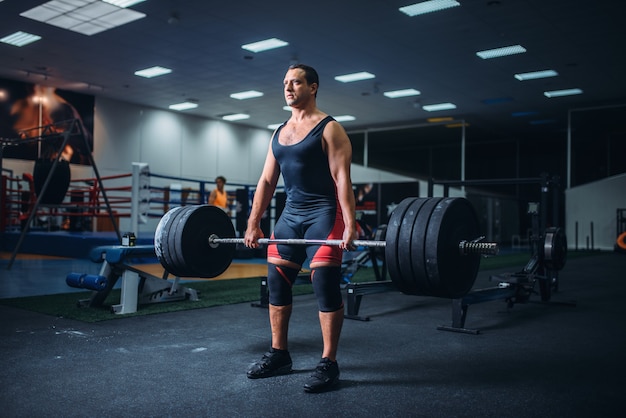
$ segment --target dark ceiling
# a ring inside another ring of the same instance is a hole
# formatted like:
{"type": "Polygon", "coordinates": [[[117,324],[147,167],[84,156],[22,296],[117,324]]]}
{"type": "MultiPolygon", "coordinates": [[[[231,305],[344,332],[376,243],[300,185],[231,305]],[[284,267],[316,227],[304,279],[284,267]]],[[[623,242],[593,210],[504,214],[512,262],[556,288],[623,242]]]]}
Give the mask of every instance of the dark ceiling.
{"type": "Polygon", "coordinates": [[[248,112],[252,118],[236,123],[262,128],[285,120],[289,115],[283,108],[282,79],[287,66],[296,60],[317,67],[321,77],[318,106],[331,115],[355,115],[356,121],[343,123],[348,131],[422,124],[427,118],[450,116],[490,136],[534,135],[541,132],[565,130],[568,109],[620,103],[626,96],[626,55],[624,51],[626,3],[618,0],[597,2],[577,0],[490,0],[460,1],[462,6],[411,18],[399,12],[397,8],[412,3],[406,0],[360,0],[304,2],[282,1],[254,1],[218,2],[203,0],[148,0],[131,7],[148,17],[90,37],[18,16],[22,12],[41,4],[43,0],[7,0],[0,2],[0,38],[19,30],[40,35],[44,39],[21,48],[0,44],[0,76],[14,80],[22,80],[163,109],[189,98],[198,100],[199,107],[186,113],[212,118],[231,113],[248,112]],[[488,60],[477,58],[476,51],[516,44],[523,45],[527,53],[488,60]],[[255,54],[243,50],[240,45],[273,37],[288,41],[290,46],[255,54]],[[557,77],[521,82],[512,77],[515,73],[549,69],[559,72],[557,77]],[[376,75],[376,79],[346,84],[335,81],[333,76],[365,70],[376,75]],[[134,71],[156,65],[172,68],[172,74],[151,79],[136,77],[134,71]],[[399,99],[387,99],[381,92],[412,87],[422,92],[418,97],[399,99]],[[543,91],[578,87],[585,92],[581,95],[547,99],[543,91]],[[265,93],[262,98],[240,101],[228,97],[231,93],[251,89],[265,93]],[[448,101],[458,105],[453,111],[425,112],[420,106],[448,101]],[[526,117],[512,117],[514,112],[536,112],[526,117]]]}
{"type": "MultiPolygon", "coordinates": [[[[20,17],[20,13],[42,4],[43,0],[0,0],[0,38],[19,30],[42,36],[41,40],[21,48],[0,43],[0,78],[36,83],[161,109],[190,98],[198,101],[199,107],[184,113],[215,119],[230,113],[250,113],[250,119],[234,123],[263,129],[287,119],[282,91],[282,79],[289,63],[300,62],[315,66],[320,74],[319,108],[334,116],[352,114],[357,120],[343,123],[354,144],[353,162],[418,178],[465,179],[533,177],[545,172],[562,177],[567,187],[626,172],[626,106],[625,1],[539,0],[459,0],[462,6],[410,18],[397,10],[412,2],[404,0],[357,0],[304,2],[268,1],[148,0],[130,7],[148,16],[117,28],[88,36],[20,17]],[[242,50],[241,45],[275,37],[288,42],[289,46],[256,54],[242,50]],[[477,57],[476,51],[520,44],[527,53],[486,60],[477,57]],[[522,82],[513,77],[516,73],[553,69],[559,76],[522,82]],[[365,71],[375,74],[376,79],[344,84],[333,79],[337,75],[365,71]],[[157,65],[173,69],[171,74],[150,79],[135,76],[134,71],[157,65]],[[429,123],[428,118],[449,117],[466,123],[463,131],[429,123]],[[383,91],[416,88],[421,96],[389,100],[383,91]],[[241,101],[230,98],[231,93],[252,89],[265,93],[263,97],[241,101]],[[583,94],[548,99],[543,91],[580,88],[583,94]],[[451,111],[427,112],[421,106],[450,101],[458,107],[451,111]],[[568,138],[568,116],[576,136],[568,138]]],[[[507,186],[496,191],[519,194],[519,190],[507,186]]]]}

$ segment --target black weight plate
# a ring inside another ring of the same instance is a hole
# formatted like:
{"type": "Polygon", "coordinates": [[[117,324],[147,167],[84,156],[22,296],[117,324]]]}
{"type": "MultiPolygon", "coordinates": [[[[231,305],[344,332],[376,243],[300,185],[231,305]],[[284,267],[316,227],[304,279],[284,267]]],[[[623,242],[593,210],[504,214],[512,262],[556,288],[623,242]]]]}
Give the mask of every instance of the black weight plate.
{"type": "Polygon", "coordinates": [[[398,246],[401,245],[399,238],[399,233],[402,226],[402,220],[407,209],[416,198],[410,197],[401,201],[396,207],[390,216],[385,235],[385,259],[389,275],[393,283],[398,287],[402,286],[402,282],[403,282],[399,265],[398,252],[398,246]]]}
{"type": "Polygon", "coordinates": [[[189,266],[186,264],[181,244],[181,239],[184,229],[186,220],[190,212],[194,210],[197,207],[194,205],[182,207],[180,211],[173,217],[170,232],[167,243],[172,266],[172,270],[170,273],[179,277],[189,277],[195,275],[189,270],[189,266]]]}
{"type": "Polygon", "coordinates": [[[415,220],[427,199],[416,198],[411,203],[404,214],[401,227],[398,236],[398,250],[397,254],[401,280],[402,284],[399,288],[403,293],[410,294],[416,294],[415,284],[416,282],[413,267],[411,247],[412,236],[414,229],[415,220]]]}
{"type": "Polygon", "coordinates": [[[426,258],[425,254],[426,248],[430,245],[427,241],[426,233],[430,218],[433,210],[443,198],[422,198],[423,204],[412,225],[411,224],[412,232],[410,245],[411,257],[411,262],[413,270],[413,281],[409,294],[421,295],[428,296],[433,295],[433,290],[426,271],[426,258]]]}
{"type": "Polygon", "coordinates": [[[183,207],[177,207],[166,212],[159,222],[155,231],[154,241],[155,253],[160,262],[167,272],[171,273],[173,268],[176,268],[172,263],[168,245],[167,243],[169,235],[173,230],[171,231],[173,223],[173,219],[183,207]]]}
{"type": "Polygon", "coordinates": [[[544,263],[547,268],[553,270],[561,270],[565,264],[567,252],[567,242],[565,234],[561,228],[551,227],[546,230],[544,242],[544,263]]]}
{"type": "Polygon", "coordinates": [[[218,276],[230,266],[235,254],[235,244],[221,244],[214,248],[209,245],[208,240],[209,236],[216,235],[221,238],[235,238],[235,230],[230,218],[223,210],[217,207],[208,205],[196,206],[181,218],[181,223],[184,227],[180,236],[180,245],[184,259],[186,270],[193,272],[193,276],[209,278],[218,276]]]}
{"type": "Polygon", "coordinates": [[[476,278],[480,264],[480,254],[462,255],[459,250],[459,243],[464,240],[469,241],[476,239],[480,234],[480,225],[474,209],[468,200],[463,198],[444,198],[434,209],[427,228],[426,237],[427,246],[425,251],[426,271],[432,287],[432,296],[447,298],[457,298],[461,297],[471,290],[476,278]]]}

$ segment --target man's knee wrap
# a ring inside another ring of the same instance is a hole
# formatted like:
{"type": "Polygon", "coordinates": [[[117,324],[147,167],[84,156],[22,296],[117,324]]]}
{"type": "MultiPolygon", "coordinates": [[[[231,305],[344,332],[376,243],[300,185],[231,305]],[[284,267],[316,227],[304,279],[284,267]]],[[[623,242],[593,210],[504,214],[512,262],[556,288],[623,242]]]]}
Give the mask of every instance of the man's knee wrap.
{"type": "Polygon", "coordinates": [[[268,264],[268,276],[267,280],[269,292],[269,303],[275,306],[284,306],[292,304],[292,287],[300,270],[283,266],[279,266],[272,264],[268,264]]]}
{"type": "Polygon", "coordinates": [[[320,267],[313,269],[311,278],[312,280],[313,288],[317,298],[319,310],[322,312],[333,312],[343,308],[343,304],[342,295],[340,287],[341,277],[341,268],[337,266],[338,267],[320,267]]]}

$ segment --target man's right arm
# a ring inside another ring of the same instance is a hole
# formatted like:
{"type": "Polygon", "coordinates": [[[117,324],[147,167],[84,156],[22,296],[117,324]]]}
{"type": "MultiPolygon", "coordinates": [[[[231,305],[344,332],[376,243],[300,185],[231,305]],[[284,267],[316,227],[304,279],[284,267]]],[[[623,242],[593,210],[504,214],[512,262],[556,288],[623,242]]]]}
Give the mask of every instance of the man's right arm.
{"type": "Polygon", "coordinates": [[[260,222],[263,214],[269,205],[274,194],[280,173],[280,169],[271,149],[271,143],[270,143],[263,170],[258,182],[254,196],[251,211],[248,220],[244,241],[245,245],[255,249],[258,245],[257,240],[263,236],[260,226],[260,222]]]}

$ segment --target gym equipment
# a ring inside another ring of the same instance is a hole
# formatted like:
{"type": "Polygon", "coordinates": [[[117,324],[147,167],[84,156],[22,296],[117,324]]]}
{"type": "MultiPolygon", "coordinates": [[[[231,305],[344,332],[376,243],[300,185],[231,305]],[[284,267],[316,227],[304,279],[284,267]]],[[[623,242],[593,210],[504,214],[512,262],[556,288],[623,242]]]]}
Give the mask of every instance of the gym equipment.
{"type": "Polygon", "coordinates": [[[94,275],[75,273],[71,273],[67,275],[66,280],[67,285],[71,287],[78,288],[93,290],[98,291],[105,289],[107,285],[107,278],[103,276],[98,275],[94,275]]]}
{"type": "Polygon", "coordinates": [[[543,234],[540,231],[538,203],[530,203],[528,212],[531,216],[532,230],[531,238],[532,254],[530,259],[522,270],[514,273],[506,273],[492,276],[488,279],[493,282],[498,282],[497,286],[474,290],[459,298],[452,299],[452,324],[448,326],[438,326],[439,330],[458,332],[472,334],[479,334],[481,330],[468,328],[465,325],[468,309],[470,305],[497,300],[505,300],[508,309],[519,303],[528,303],[532,295],[536,293],[535,286],[538,282],[542,302],[570,306],[575,306],[576,302],[550,302],[552,292],[558,290],[558,271],[564,267],[566,259],[567,245],[565,234],[561,228],[553,227],[547,228],[543,234]]]}
{"type": "Polygon", "coordinates": [[[169,273],[165,272],[163,277],[159,278],[142,271],[127,264],[127,260],[135,260],[143,258],[154,258],[155,254],[153,245],[140,245],[136,246],[102,246],[94,248],[90,253],[90,259],[94,262],[103,264],[98,275],[92,275],[77,273],[69,273],[65,282],[72,287],[89,289],[94,291],[89,299],[78,300],[78,306],[101,307],[120,277],[122,278],[120,304],[111,306],[111,312],[118,314],[136,313],[138,305],[184,300],[197,301],[198,295],[195,289],[188,288],[180,285],[178,276],[173,282],[166,279],[169,273]]]}
{"type": "MultiPolygon", "coordinates": [[[[392,281],[403,293],[449,298],[457,298],[467,293],[474,283],[478,269],[481,255],[494,255],[498,253],[498,245],[494,243],[480,242],[478,219],[471,204],[465,198],[407,198],[400,203],[393,213],[388,224],[385,241],[367,240],[356,240],[352,243],[356,246],[384,248],[387,267],[392,281]]],[[[220,208],[204,205],[176,207],[166,213],[158,224],[155,234],[155,253],[166,271],[180,277],[214,277],[225,271],[232,262],[235,246],[229,244],[242,244],[245,240],[237,238],[230,218],[220,208]]],[[[341,240],[283,239],[263,239],[258,240],[260,244],[299,245],[339,245],[341,240]]]]}

